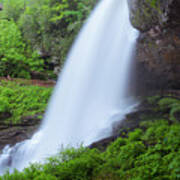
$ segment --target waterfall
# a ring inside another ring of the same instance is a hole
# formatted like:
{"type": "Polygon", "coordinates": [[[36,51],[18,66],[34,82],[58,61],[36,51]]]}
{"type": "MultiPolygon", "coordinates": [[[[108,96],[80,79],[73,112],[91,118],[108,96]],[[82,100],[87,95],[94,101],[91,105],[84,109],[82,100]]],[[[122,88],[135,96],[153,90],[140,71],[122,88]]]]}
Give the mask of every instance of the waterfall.
{"type": "Polygon", "coordinates": [[[7,168],[12,172],[14,168],[21,170],[30,163],[43,161],[46,158],[57,153],[62,147],[72,146],[76,147],[82,143],[86,146],[95,141],[110,135],[112,123],[123,118],[129,112],[131,112],[136,102],[128,93],[128,86],[133,50],[138,33],[131,25],[129,19],[129,13],[127,0],[101,0],[85,24],[75,42],[69,54],[63,70],[60,75],[45,116],[41,126],[35,135],[30,139],[17,144],[13,147],[6,146],[0,158],[0,173],[2,174],[7,168]]]}

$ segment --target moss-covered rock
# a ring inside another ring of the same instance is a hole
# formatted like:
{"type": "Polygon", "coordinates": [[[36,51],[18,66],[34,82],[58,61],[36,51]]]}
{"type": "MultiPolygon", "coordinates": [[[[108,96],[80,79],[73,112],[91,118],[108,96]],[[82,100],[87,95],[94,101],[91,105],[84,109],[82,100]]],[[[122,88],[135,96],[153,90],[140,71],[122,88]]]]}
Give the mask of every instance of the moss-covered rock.
{"type": "MultiPolygon", "coordinates": [[[[172,14],[174,14],[174,8],[172,9],[173,2],[176,6],[177,4],[178,3],[172,0],[129,0],[131,22],[132,22],[133,26],[142,31],[146,31],[150,29],[154,26],[156,25],[160,25],[162,27],[167,25],[168,24],[172,14]]],[[[176,19],[176,21],[179,21],[179,19],[176,19]]]]}

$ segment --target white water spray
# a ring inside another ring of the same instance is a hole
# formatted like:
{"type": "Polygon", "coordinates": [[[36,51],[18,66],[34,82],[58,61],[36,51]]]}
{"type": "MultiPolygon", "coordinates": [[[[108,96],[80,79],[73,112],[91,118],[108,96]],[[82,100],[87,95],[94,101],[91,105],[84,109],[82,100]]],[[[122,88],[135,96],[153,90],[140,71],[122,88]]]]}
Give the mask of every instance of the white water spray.
{"type": "Polygon", "coordinates": [[[129,19],[129,14],[127,0],[102,0],[92,14],[80,33],[68,57],[63,71],[61,74],[50,102],[49,107],[39,131],[29,140],[17,144],[13,147],[6,147],[0,157],[0,173],[4,173],[5,169],[9,168],[11,171],[15,168],[21,170],[30,163],[44,160],[45,158],[58,152],[62,145],[65,146],[69,145],[76,146],[81,143],[87,145],[99,139],[109,135],[110,131],[110,127],[114,121],[122,119],[128,112],[132,111],[134,104],[131,98],[127,97],[129,73],[133,50],[138,32],[132,28],[129,19]]]}

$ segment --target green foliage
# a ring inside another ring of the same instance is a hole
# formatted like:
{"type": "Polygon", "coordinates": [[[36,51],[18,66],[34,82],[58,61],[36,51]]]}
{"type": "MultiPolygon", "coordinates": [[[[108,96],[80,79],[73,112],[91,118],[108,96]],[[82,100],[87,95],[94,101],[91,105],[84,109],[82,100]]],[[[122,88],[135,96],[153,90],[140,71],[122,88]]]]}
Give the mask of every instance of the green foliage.
{"type": "Polygon", "coordinates": [[[16,180],[16,179],[20,180],[35,179],[39,180],[43,179],[62,180],[117,180],[126,180],[128,179],[133,180],[144,180],[151,179],[160,180],[164,179],[169,180],[180,179],[180,168],[179,170],[180,162],[180,124],[179,122],[171,124],[166,120],[162,120],[151,122],[147,125],[145,130],[141,129],[136,129],[128,134],[128,138],[123,138],[121,137],[109,145],[105,152],[101,152],[96,149],[90,149],[82,147],[78,149],[70,148],[47,160],[47,164],[41,165],[37,164],[25,169],[23,172],[16,172],[13,174],[6,174],[0,178],[0,180],[16,180]]]}
{"type": "MultiPolygon", "coordinates": [[[[96,0],[35,0],[0,0],[3,5],[3,11],[0,12],[0,23],[4,25],[0,27],[0,40],[2,43],[0,47],[8,49],[9,48],[5,47],[4,41],[8,42],[8,47],[11,46],[9,50],[6,50],[5,55],[0,53],[0,59],[6,56],[2,61],[7,61],[0,65],[1,68],[5,68],[5,66],[9,65],[8,69],[11,71],[16,71],[16,73],[13,72],[13,76],[23,77],[30,78],[29,71],[42,71],[42,69],[46,72],[52,74],[54,64],[59,66],[59,67],[63,65],[67,53],[70,47],[80,28],[86,19],[92,8],[96,2],[96,0]],[[36,51],[44,58],[44,62],[40,59],[36,51]],[[23,62],[20,68],[19,62],[23,62]],[[13,69],[12,66],[15,64],[16,65],[13,69]],[[17,48],[17,51],[14,50],[17,48]],[[21,72],[18,70],[21,69],[21,72]]],[[[6,75],[7,67],[0,75],[2,76],[6,75]]]]}
{"type": "Polygon", "coordinates": [[[137,129],[134,131],[129,133],[129,140],[132,141],[136,141],[140,140],[141,137],[143,132],[141,129],[137,129]]]}
{"type": "Polygon", "coordinates": [[[72,159],[71,155],[72,157],[72,153],[69,154],[69,150],[68,149],[67,153],[63,153],[63,157],[60,153],[60,158],[65,159],[70,155],[70,158],[67,158],[70,160],[61,161],[60,159],[59,167],[60,168],[56,168],[56,166],[53,166],[55,168],[50,168],[51,165],[52,167],[52,162],[51,161],[47,164],[44,167],[44,171],[50,173],[50,174],[54,174],[60,179],[64,180],[73,179],[77,179],[81,180],[86,179],[91,179],[91,178],[93,174],[93,169],[100,165],[103,161],[98,150],[94,149],[91,150],[87,149],[81,150],[81,147],[80,150],[76,150],[72,150],[74,154],[72,159]],[[79,151],[82,153],[80,154],[79,155],[79,151]]]}
{"type": "Polygon", "coordinates": [[[25,5],[26,1],[24,0],[0,0],[0,1],[3,5],[3,11],[0,12],[0,18],[3,19],[7,19],[17,21],[22,13],[23,13],[25,9],[25,5]]]}
{"type": "Polygon", "coordinates": [[[9,75],[13,77],[17,77],[30,78],[30,72],[33,71],[40,71],[43,64],[43,61],[39,59],[39,58],[36,52],[32,52],[30,48],[26,46],[22,39],[21,33],[17,26],[13,21],[1,20],[0,23],[0,76],[5,76],[9,75]]]}
{"type": "Polygon", "coordinates": [[[157,95],[155,96],[151,96],[147,98],[148,103],[151,104],[155,104],[160,97],[161,96],[157,95]]]}
{"type": "Polygon", "coordinates": [[[47,88],[29,85],[23,84],[22,81],[20,85],[15,82],[9,82],[1,81],[0,84],[0,114],[6,113],[10,114],[10,117],[5,120],[6,123],[11,123],[13,124],[20,123],[23,118],[24,117],[37,114],[43,114],[46,108],[48,100],[52,91],[52,88],[47,88]]]}
{"type": "MultiPolygon", "coordinates": [[[[26,8],[24,12],[21,16],[18,23],[23,33],[25,40],[29,43],[34,47],[40,49],[44,54],[48,54],[49,56],[54,58],[60,65],[62,65],[66,56],[67,52],[69,49],[75,37],[83,23],[85,19],[88,15],[92,7],[94,1],[84,0],[76,0],[72,1],[68,0],[38,0],[40,1],[35,0],[31,0],[26,8]]],[[[52,59],[50,58],[49,62],[52,59]]]]}
{"type": "Polygon", "coordinates": [[[173,98],[167,97],[169,98],[164,98],[159,101],[158,103],[160,107],[165,108],[163,107],[167,108],[170,108],[177,105],[180,105],[180,100],[176,99],[177,98],[173,98]]]}
{"type": "MultiPolygon", "coordinates": [[[[152,106],[152,109],[156,112],[163,114],[164,118],[167,118],[172,121],[176,121],[178,116],[179,116],[180,110],[180,100],[178,98],[174,97],[173,96],[169,94],[170,95],[165,96],[165,97],[157,95],[155,96],[148,97],[147,100],[148,104],[152,106]]],[[[150,115],[147,116],[150,117],[150,115]]],[[[147,123],[149,122],[144,122],[147,123]]]]}
{"type": "Polygon", "coordinates": [[[157,7],[159,2],[161,1],[158,0],[147,0],[147,2],[152,6],[150,7],[156,8],[157,7]]]}
{"type": "Polygon", "coordinates": [[[0,113],[7,112],[8,110],[9,105],[8,98],[9,97],[4,97],[0,96],[0,113]]]}
{"type": "Polygon", "coordinates": [[[176,115],[176,113],[180,113],[180,103],[179,105],[177,104],[174,106],[173,107],[170,112],[170,118],[172,121],[176,121],[175,113],[176,115]]]}
{"type": "Polygon", "coordinates": [[[179,112],[180,112],[180,100],[175,98],[167,97],[169,98],[164,98],[159,101],[158,103],[160,107],[161,110],[165,110],[169,109],[170,110],[169,114],[170,116],[170,120],[175,121],[176,121],[176,119],[175,114],[179,112]]]}

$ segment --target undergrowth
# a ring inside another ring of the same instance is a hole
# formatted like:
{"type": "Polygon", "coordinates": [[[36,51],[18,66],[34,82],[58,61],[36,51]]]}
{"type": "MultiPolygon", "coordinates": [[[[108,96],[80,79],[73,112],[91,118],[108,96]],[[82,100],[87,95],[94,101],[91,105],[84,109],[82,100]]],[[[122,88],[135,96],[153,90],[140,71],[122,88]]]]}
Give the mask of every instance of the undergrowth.
{"type": "Polygon", "coordinates": [[[46,160],[45,164],[33,164],[26,168],[21,172],[15,170],[13,174],[7,173],[0,177],[0,180],[78,180],[152,180],[171,180],[180,179],[180,121],[176,118],[175,113],[180,106],[179,100],[173,97],[162,97],[152,97],[148,98],[149,103],[157,107],[162,114],[162,118],[158,119],[154,118],[147,120],[141,121],[138,128],[128,132],[127,131],[125,136],[117,138],[115,141],[110,143],[105,150],[101,151],[100,149],[93,148],[89,148],[81,146],[77,149],[73,148],[66,149],[55,156],[46,160]],[[163,111],[166,115],[164,117],[163,111]],[[172,120],[172,113],[174,118],[172,120]]]}
{"type": "Polygon", "coordinates": [[[90,149],[82,147],[78,149],[71,148],[64,151],[53,157],[48,159],[45,165],[38,164],[34,164],[27,168],[22,172],[15,171],[13,174],[6,173],[4,176],[0,177],[0,180],[31,180],[29,179],[38,180],[109,180],[124,180],[128,179],[135,180],[144,180],[151,179],[160,180],[164,179],[169,180],[179,179],[180,177],[180,130],[180,123],[171,124],[166,120],[163,119],[158,121],[153,121],[142,125],[145,130],[141,129],[135,129],[134,131],[129,133],[127,138],[120,137],[108,146],[105,152],[102,152],[97,149],[90,149]]]}
{"type": "Polygon", "coordinates": [[[36,86],[28,84],[24,81],[18,82],[20,83],[14,82],[0,81],[0,115],[3,119],[4,123],[9,124],[14,124],[21,123],[21,120],[27,116],[38,115],[36,114],[42,115],[46,109],[47,103],[52,91],[52,88],[48,88],[36,86]],[[6,116],[6,118],[3,117],[6,116]]]}
{"type": "Polygon", "coordinates": [[[151,120],[145,120],[140,123],[138,128],[134,129],[133,131],[127,132],[125,136],[117,138],[115,141],[110,143],[108,147],[104,151],[94,148],[92,149],[84,147],[79,147],[78,149],[70,148],[61,152],[55,156],[48,159],[44,165],[40,164],[33,164],[22,172],[16,171],[12,174],[6,173],[4,176],[0,177],[0,180],[54,180],[128,180],[126,179],[135,180],[171,180],[180,179],[180,122],[176,119],[172,120],[171,116],[176,111],[175,107],[180,107],[179,100],[172,97],[153,97],[149,99],[149,103],[154,103],[154,105],[158,107],[160,112],[164,112],[168,114],[167,118],[164,118],[163,113],[161,119],[152,118],[151,120]]]}

